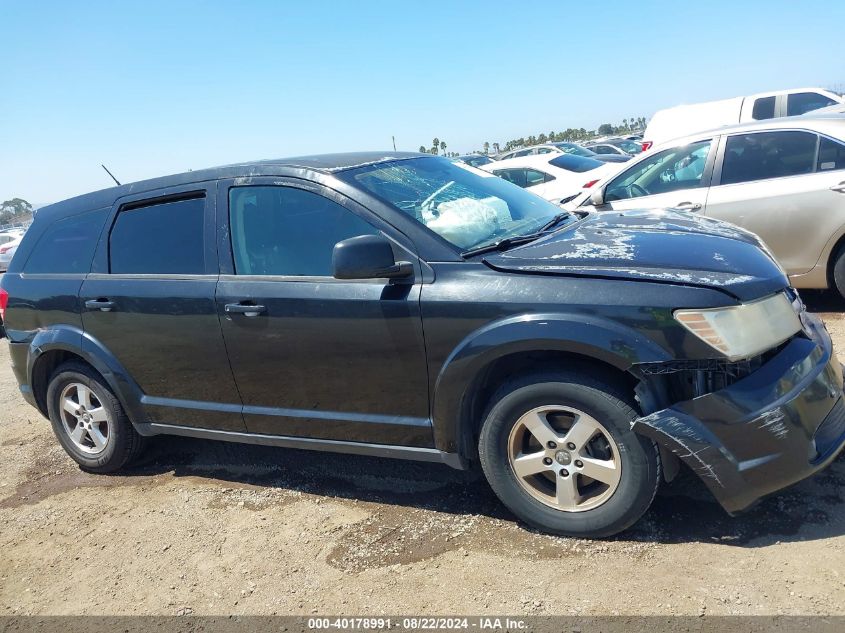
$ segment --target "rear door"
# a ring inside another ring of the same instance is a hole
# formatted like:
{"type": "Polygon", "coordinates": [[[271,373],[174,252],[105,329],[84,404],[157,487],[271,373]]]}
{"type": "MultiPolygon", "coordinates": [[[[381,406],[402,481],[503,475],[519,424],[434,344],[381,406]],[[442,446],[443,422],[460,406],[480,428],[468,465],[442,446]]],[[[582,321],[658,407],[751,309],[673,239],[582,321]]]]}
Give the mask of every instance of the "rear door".
{"type": "Polygon", "coordinates": [[[828,239],[845,224],[845,147],[842,142],[804,130],[776,130],[728,135],[726,139],[706,205],[706,215],[734,223],[759,235],[771,249],[789,275],[807,272],[815,266],[828,239]]]}
{"type": "Polygon", "coordinates": [[[690,144],[650,153],[609,181],[604,188],[604,204],[599,210],[615,210],[672,207],[696,212],[702,210],[706,202],[715,154],[716,139],[705,139],[690,144]]]}
{"type": "Polygon", "coordinates": [[[80,291],[84,331],[113,356],[143,392],[142,405],[149,422],[227,430],[244,430],[240,400],[226,354],[214,300],[217,275],[214,223],[216,183],[203,183],[121,198],[116,202],[95,254],[93,266],[80,291]]]}
{"type": "Polygon", "coordinates": [[[406,238],[355,203],[322,186],[299,179],[254,179],[247,185],[221,181],[218,208],[230,210],[220,223],[220,280],[217,292],[217,307],[233,372],[244,403],[244,417],[249,432],[320,439],[414,446],[432,446],[425,351],[419,302],[422,279],[421,265],[406,238]],[[360,235],[381,233],[393,240],[396,259],[414,262],[414,282],[392,284],[388,279],[342,280],[332,277],[332,253],[336,242],[360,235]]]}

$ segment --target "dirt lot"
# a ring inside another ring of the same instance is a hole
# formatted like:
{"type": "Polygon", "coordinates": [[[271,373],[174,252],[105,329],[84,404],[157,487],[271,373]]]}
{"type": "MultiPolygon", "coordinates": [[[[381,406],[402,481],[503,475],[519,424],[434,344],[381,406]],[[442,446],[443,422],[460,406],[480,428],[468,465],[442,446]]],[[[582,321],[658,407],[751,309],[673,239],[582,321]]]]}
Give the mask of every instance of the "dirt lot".
{"type": "MultiPolygon", "coordinates": [[[[524,529],[502,508],[479,476],[441,466],[172,438],[157,438],[141,464],[118,477],[83,474],[59,448],[46,421],[22,401],[9,368],[5,342],[0,353],[0,615],[25,614],[456,614],[845,614],[845,459],[839,459],[829,470],[765,502],[741,518],[728,518],[694,479],[665,488],[646,517],[626,535],[604,542],[549,537],[524,529]]],[[[841,355],[845,358],[845,303],[824,295],[805,293],[811,308],[823,312],[841,355]]]]}

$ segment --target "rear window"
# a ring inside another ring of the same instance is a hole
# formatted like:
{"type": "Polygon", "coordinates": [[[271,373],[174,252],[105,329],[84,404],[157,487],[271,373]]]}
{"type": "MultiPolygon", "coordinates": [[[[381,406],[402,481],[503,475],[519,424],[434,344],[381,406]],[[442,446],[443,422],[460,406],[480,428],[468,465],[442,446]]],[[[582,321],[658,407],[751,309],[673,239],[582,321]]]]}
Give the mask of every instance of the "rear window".
{"type": "Polygon", "coordinates": [[[591,158],[579,156],[572,154],[563,154],[552,159],[548,162],[554,166],[569,171],[580,173],[595,169],[602,166],[602,162],[591,158]]]}
{"type": "Polygon", "coordinates": [[[817,136],[812,133],[797,131],[776,131],[734,135],[728,138],[723,161],[721,184],[731,184],[812,173],[815,167],[817,136]]]}
{"type": "Polygon", "coordinates": [[[203,274],[205,270],[203,233],[205,198],[191,198],[120,210],[111,233],[109,246],[110,262],[110,272],[116,274],[203,274]]]}
{"type": "Polygon", "coordinates": [[[787,100],[787,116],[799,115],[834,104],[837,102],[825,96],[814,92],[805,92],[803,93],[796,93],[788,95],[787,100]]]}
{"type": "Polygon", "coordinates": [[[622,148],[625,152],[633,155],[638,154],[642,152],[642,145],[638,143],[631,141],[626,140],[624,141],[620,141],[616,144],[622,148]]]}
{"type": "Polygon", "coordinates": [[[845,169],[845,144],[833,140],[826,137],[821,137],[819,148],[818,165],[818,171],[824,171],[845,169]]]}
{"type": "Polygon", "coordinates": [[[109,210],[102,209],[65,218],[54,223],[47,229],[38,241],[24,268],[24,272],[32,274],[43,273],[55,273],[76,274],[89,272],[95,248],[109,210]]]}

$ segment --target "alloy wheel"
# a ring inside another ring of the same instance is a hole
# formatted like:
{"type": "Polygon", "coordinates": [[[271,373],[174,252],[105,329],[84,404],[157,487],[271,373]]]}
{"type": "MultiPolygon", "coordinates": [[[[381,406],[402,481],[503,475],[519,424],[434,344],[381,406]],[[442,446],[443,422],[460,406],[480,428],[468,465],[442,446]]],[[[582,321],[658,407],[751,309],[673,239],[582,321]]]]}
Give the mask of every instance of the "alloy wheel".
{"type": "Polygon", "coordinates": [[[81,383],[75,382],[69,384],[62,390],[59,401],[61,420],[64,429],[71,441],[78,450],[89,455],[98,454],[105,450],[111,433],[111,424],[107,410],[94,392],[87,386],[81,383]]]}
{"type": "Polygon", "coordinates": [[[520,417],[511,430],[508,440],[508,457],[511,468],[519,484],[531,497],[555,509],[568,512],[581,512],[601,506],[613,495],[620,482],[622,467],[619,448],[607,429],[597,420],[585,412],[569,406],[549,405],[532,409],[520,417]]]}

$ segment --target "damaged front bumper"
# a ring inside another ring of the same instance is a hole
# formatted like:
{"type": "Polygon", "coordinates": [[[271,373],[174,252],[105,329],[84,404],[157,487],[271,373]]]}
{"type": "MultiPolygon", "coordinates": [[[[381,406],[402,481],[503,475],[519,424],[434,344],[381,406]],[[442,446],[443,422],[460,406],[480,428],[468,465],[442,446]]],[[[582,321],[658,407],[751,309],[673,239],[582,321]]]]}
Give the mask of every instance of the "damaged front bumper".
{"type": "Polygon", "coordinates": [[[829,335],[818,317],[803,313],[806,336],[794,337],[774,356],[752,373],[722,389],[681,402],[636,420],[632,426],[633,430],[652,439],[673,453],[703,479],[716,498],[729,513],[745,510],[762,497],[799,481],[826,467],[845,446],[845,408],[842,367],[836,358],[829,335]]]}

